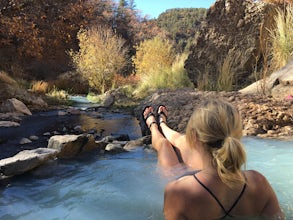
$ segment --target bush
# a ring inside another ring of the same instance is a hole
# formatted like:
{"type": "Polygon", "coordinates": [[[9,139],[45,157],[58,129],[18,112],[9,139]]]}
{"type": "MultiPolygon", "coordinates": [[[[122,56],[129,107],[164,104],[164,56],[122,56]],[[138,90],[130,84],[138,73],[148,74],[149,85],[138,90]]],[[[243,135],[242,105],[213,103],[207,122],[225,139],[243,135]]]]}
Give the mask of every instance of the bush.
{"type": "Polygon", "coordinates": [[[136,54],[134,58],[133,57],[133,62],[135,66],[135,70],[139,77],[145,77],[143,76],[154,74],[155,72],[159,72],[163,69],[170,68],[175,58],[174,50],[171,43],[167,40],[165,40],[159,37],[156,37],[150,40],[146,40],[139,44],[136,48],[136,54]]]}
{"type": "Polygon", "coordinates": [[[31,91],[35,93],[42,94],[44,94],[48,92],[49,90],[49,84],[47,82],[43,81],[35,81],[37,82],[33,82],[31,86],[31,91]]]}
{"type": "Polygon", "coordinates": [[[117,36],[111,29],[104,27],[99,27],[88,29],[90,30],[80,30],[78,34],[79,44],[80,50],[76,53],[70,50],[70,54],[75,65],[77,69],[88,81],[90,86],[94,88],[98,91],[102,93],[112,88],[113,86],[114,75],[123,69],[128,61],[127,56],[128,50],[124,46],[125,42],[122,38],[117,36]]]}
{"type": "Polygon", "coordinates": [[[185,69],[184,68],[184,63],[187,57],[187,53],[182,55],[178,55],[171,66],[167,66],[164,68],[160,68],[142,76],[141,75],[140,81],[137,88],[134,93],[136,97],[141,97],[139,98],[146,96],[151,92],[154,90],[158,89],[169,88],[178,88],[189,87],[193,86],[187,75],[187,73],[185,69]]]}
{"type": "Polygon", "coordinates": [[[291,5],[287,5],[285,9],[286,10],[279,9],[277,10],[277,14],[275,18],[276,28],[270,32],[272,47],[271,53],[272,57],[272,62],[274,70],[276,70],[286,65],[293,51],[293,6],[291,5]]]}
{"type": "Polygon", "coordinates": [[[2,82],[6,84],[8,84],[12,86],[16,86],[19,84],[5,72],[4,71],[0,71],[0,82],[2,82]]]}
{"type": "Polygon", "coordinates": [[[241,53],[240,51],[230,50],[228,53],[219,69],[219,75],[217,79],[217,90],[220,91],[231,91],[233,90],[233,86],[235,73],[234,67],[237,62],[241,59],[241,53]]]}

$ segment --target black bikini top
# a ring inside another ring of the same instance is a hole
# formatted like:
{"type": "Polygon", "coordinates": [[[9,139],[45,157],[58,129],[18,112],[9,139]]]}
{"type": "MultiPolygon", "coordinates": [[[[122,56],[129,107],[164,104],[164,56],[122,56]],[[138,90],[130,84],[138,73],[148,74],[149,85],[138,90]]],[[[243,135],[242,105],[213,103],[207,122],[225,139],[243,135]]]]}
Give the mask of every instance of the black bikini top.
{"type": "Polygon", "coordinates": [[[242,190],[239,195],[236,199],[232,206],[227,210],[226,210],[222,204],[212,191],[206,186],[197,178],[195,174],[193,176],[202,187],[205,188],[216,201],[222,209],[224,211],[225,215],[219,219],[223,219],[228,216],[230,217],[234,217],[230,215],[230,213],[237,204],[242,196],[245,190],[247,185],[246,186],[246,182],[243,186],[242,190]]]}

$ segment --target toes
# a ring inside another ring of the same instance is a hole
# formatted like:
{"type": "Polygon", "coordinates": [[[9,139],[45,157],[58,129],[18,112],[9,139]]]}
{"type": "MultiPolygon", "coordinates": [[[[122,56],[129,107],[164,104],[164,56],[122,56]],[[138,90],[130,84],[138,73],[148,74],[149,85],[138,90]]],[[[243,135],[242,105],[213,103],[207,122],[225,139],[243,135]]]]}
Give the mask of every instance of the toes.
{"type": "Polygon", "coordinates": [[[143,112],[144,119],[147,120],[147,119],[153,112],[153,108],[151,106],[147,106],[147,108],[146,106],[143,112]]]}
{"type": "Polygon", "coordinates": [[[151,106],[147,106],[147,108],[146,106],[143,112],[143,116],[146,124],[149,129],[153,124],[157,124],[154,113],[153,112],[153,108],[151,106]]]}

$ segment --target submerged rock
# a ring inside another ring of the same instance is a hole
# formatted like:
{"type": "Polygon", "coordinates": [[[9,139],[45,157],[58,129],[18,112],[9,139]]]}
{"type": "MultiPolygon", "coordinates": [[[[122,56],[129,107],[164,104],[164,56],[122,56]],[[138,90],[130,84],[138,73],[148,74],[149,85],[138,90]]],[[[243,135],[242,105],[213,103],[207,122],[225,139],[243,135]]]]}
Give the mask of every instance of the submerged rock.
{"type": "Polygon", "coordinates": [[[16,127],[20,126],[20,124],[16,122],[10,121],[0,121],[0,127],[16,127]]]}

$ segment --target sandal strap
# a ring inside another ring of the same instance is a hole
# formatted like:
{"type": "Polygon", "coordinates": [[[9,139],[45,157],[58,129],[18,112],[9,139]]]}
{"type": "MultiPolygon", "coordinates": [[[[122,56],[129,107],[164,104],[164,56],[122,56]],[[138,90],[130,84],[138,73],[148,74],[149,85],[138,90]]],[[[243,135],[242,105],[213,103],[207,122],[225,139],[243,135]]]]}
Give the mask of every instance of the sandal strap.
{"type": "Polygon", "coordinates": [[[167,116],[163,111],[159,112],[158,113],[158,118],[159,124],[163,123],[168,124],[166,122],[168,117],[167,116]],[[163,117],[162,119],[162,114],[164,116],[166,121],[164,121],[163,117]]]}
{"type": "Polygon", "coordinates": [[[158,124],[156,123],[158,122],[155,121],[151,122],[148,128],[150,129],[153,124],[158,124]]]}
{"type": "MultiPolygon", "coordinates": [[[[149,117],[154,116],[155,119],[155,116],[153,112],[149,112],[145,118],[144,118],[146,125],[147,123],[146,122],[149,117]]],[[[157,122],[156,121],[152,121],[150,124],[151,125],[148,125],[149,130],[153,124],[157,124],[157,122]]]]}
{"type": "Polygon", "coordinates": [[[144,119],[146,122],[148,118],[152,116],[154,116],[155,118],[155,116],[153,112],[149,112],[145,118],[144,119]]]}

